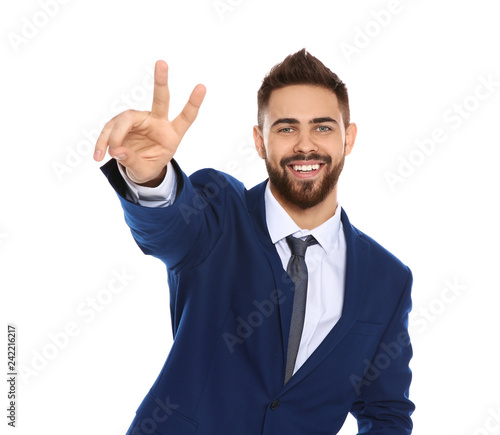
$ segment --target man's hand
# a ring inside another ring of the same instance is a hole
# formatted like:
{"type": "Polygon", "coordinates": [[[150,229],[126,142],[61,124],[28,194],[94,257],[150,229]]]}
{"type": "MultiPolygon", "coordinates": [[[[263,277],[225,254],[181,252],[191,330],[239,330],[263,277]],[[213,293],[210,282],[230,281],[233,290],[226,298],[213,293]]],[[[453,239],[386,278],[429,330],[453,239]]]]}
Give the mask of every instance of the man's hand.
{"type": "Polygon", "coordinates": [[[104,158],[107,147],[110,156],[114,158],[127,168],[127,172],[130,178],[138,184],[155,185],[159,184],[165,173],[165,167],[174,155],[184,135],[196,118],[206,92],[205,86],[200,84],[195,87],[191,94],[187,103],[181,112],[173,121],[169,121],[168,114],[170,96],[168,86],[168,65],[160,60],[155,63],[153,104],[151,112],[145,111],[127,110],[112,118],[104,127],[96,143],[94,156],[94,160],[100,161],[104,158]]]}

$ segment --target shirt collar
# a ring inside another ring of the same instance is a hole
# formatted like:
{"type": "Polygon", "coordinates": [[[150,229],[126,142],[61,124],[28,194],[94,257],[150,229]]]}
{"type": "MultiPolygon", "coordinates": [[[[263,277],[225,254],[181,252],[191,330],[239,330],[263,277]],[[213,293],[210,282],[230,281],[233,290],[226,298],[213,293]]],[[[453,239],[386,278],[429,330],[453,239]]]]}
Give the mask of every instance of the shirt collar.
{"type": "Polygon", "coordinates": [[[268,180],[265,191],[265,200],[266,222],[273,245],[290,235],[297,237],[303,237],[312,234],[328,255],[338,242],[341,227],[340,212],[341,208],[338,202],[334,216],[333,216],[322,224],[312,230],[303,230],[298,226],[274,197],[270,189],[270,184],[268,180]]]}

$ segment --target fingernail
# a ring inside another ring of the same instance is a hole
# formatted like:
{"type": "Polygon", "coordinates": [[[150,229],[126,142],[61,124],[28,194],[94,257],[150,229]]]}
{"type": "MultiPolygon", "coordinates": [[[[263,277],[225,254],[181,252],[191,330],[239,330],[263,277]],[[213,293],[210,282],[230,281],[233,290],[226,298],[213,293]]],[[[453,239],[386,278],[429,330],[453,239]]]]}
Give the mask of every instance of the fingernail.
{"type": "Polygon", "coordinates": [[[124,154],[119,154],[114,156],[113,157],[118,161],[120,161],[125,159],[128,157],[124,154]]]}
{"type": "Polygon", "coordinates": [[[96,150],[94,153],[94,157],[95,159],[99,159],[101,157],[102,153],[102,151],[100,150],[96,150]]]}

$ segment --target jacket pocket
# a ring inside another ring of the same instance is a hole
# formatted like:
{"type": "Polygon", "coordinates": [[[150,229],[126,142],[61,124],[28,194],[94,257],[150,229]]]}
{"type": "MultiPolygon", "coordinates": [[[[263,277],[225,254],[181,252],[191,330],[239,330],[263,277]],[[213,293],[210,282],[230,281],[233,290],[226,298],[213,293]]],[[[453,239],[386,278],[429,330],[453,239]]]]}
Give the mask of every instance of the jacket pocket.
{"type": "Polygon", "coordinates": [[[380,334],[383,324],[379,323],[375,323],[358,321],[353,324],[353,325],[349,331],[349,334],[372,336],[380,334]]]}

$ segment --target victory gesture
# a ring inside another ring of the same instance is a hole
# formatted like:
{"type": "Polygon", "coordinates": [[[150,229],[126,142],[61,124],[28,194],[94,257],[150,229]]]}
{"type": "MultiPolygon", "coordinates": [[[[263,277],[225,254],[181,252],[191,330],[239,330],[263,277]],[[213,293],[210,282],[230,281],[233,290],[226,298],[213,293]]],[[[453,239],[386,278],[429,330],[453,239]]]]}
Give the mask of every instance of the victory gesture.
{"type": "Polygon", "coordinates": [[[169,121],[168,116],[170,95],[168,87],[168,65],[160,60],[155,63],[153,104],[151,112],[145,111],[127,110],[112,118],[104,127],[96,143],[94,159],[100,162],[104,157],[107,148],[110,156],[114,158],[127,168],[127,173],[134,182],[153,186],[159,184],[164,177],[166,165],[173,157],[184,135],[196,118],[207,89],[202,85],[197,85],[192,92],[187,103],[179,115],[174,120],[169,121]]]}

